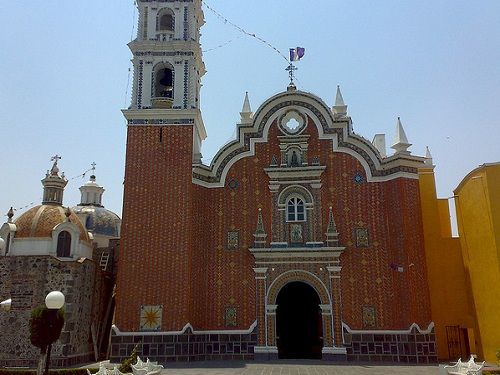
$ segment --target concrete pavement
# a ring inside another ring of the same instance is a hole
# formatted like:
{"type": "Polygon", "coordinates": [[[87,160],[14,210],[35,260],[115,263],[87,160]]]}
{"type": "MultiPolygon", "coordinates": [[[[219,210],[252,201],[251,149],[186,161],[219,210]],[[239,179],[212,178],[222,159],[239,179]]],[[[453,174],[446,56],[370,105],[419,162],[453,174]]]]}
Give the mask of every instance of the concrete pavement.
{"type": "Polygon", "coordinates": [[[349,364],[335,365],[319,361],[288,361],[264,363],[228,361],[220,362],[197,362],[180,364],[176,363],[170,364],[162,371],[162,375],[275,375],[385,375],[439,375],[439,369],[437,365],[429,366],[400,366],[365,364],[367,365],[355,364],[351,365],[349,364]]]}

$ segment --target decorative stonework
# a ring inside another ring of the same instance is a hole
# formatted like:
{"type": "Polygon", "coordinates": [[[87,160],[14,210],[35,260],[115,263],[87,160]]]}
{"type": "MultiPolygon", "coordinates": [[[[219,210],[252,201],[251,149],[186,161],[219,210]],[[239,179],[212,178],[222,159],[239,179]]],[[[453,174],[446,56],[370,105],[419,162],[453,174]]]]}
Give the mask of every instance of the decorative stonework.
{"type": "Polygon", "coordinates": [[[358,171],[354,176],[353,179],[354,182],[358,184],[361,184],[365,182],[365,179],[362,173],[358,171]]]}
{"type": "MultiPolygon", "coordinates": [[[[327,113],[330,117],[328,121],[320,110],[324,105],[316,97],[302,93],[299,95],[307,96],[307,99],[315,102],[314,105],[297,98],[297,93],[284,93],[280,95],[281,98],[294,97],[293,99],[282,101],[278,103],[264,114],[255,132],[245,133],[242,138],[229,143],[225,147],[225,149],[233,148],[233,152],[227,153],[222,150],[218,154],[223,158],[221,161],[215,160],[212,165],[218,167],[214,172],[211,166],[202,168],[210,171],[210,175],[201,174],[193,170],[193,178],[208,183],[217,183],[221,181],[222,175],[225,168],[228,163],[239,154],[250,151],[250,139],[255,138],[263,139],[264,129],[272,116],[281,109],[288,107],[300,107],[310,111],[314,114],[318,120],[325,135],[336,136],[338,147],[348,149],[357,154],[366,162],[373,177],[383,177],[398,173],[418,174],[418,168],[410,165],[397,165],[393,167],[384,167],[394,160],[382,160],[373,145],[365,139],[349,131],[346,138],[343,127],[348,123],[348,118],[338,122],[333,118],[329,109],[327,113]],[[340,124],[340,126],[330,127],[328,122],[335,124],[340,124]],[[365,150],[373,150],[374,158],[365,150]],[[363,147],[358,146],[356,143],[363,144],[363,147]],[[234,145],[240,145],[236,149],[234,145]]],[[[416,158],[408,157],[403,160],[415,163],[421,162],[416,158]]],[[[261,113],[257,112],[253,118],[260,118],[261,113]]],[[[266,108],[267,101],[261,108],[266,108]]],[[[269,100],[277,100],[273,98],[269,100]]]]}
{"type": "Polygon", "coordinates": [[[363,318],[362,316],[363,322],[363,327],[366,328],[374,328],[376,325],[376,316],[375,307],[371,306],[363,306],[362,310],[363,318]]]}
{"type": "Polygon", "coordinates": [[[158,331],[161,329],[162,319],[162,314],[163,306],[159,305],[149,305],[145,306],[141,306],[140,313],[140,331],[158,331]]]}
{"type": "Polygon", "coordinates": [[[368,229],[366,228],[355,228],[356,246],[357,247],[368,247],[369,245],[369,240],[368,229]]]}
{"type": "Polygon", "coordinates": [[[290,240],[291,244],[300,244],[304,242],[302,231],[302,225],[300,224],[290,224],[290,240]]]}
{"type": "Polygon", "coordinates": [[[236,190],[240,185],[239,181],[235,179],[230,179],[227,184],[228,187],[232,190],[236,190]]]}
{"type": "Polygon", "coordinates": [[[294,281],[301,281],[306,283],[313,287],[316,291],[321,300],[321,304],[330,304],[330,300],[328,291],[323,283],[314,275],[310,273],[304,271],[299,270],[289,271],[284,273],[277,278],[269,288],[268,291],[267,304],[275,305],[279,291],[287,284],[294,281]]]}
{"type": "Polygon", "coordinates": [[[227,249],[230,250],[235,250],[239,248],[239,231],[228,231],[227,240],[227,249]]]}
{"type": "Polygon", "coordinates": [[[295,110],[290,110],[283,114],[280,118],[278,122],[280,130],[286,135],[290,136],[294,136],[300,134],[305,128],[307,121],[306,117],[302,114],[295,110]],[[296,126],[290,126],[290,121],[294,120],[296,126]]]}
{"type": "Polygon", "coordinates": [[[236,327],[237,325],[237,311],[235,307],[229,307],[225,309],[225,326],[228,327],[236,327]]]}

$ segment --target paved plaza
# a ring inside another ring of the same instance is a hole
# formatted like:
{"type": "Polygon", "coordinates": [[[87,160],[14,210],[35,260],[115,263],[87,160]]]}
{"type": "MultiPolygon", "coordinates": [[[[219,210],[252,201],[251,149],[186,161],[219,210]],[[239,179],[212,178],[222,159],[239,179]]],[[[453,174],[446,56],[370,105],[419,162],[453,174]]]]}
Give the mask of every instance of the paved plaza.
{"type": "Polygon", "coordinates": [[[393,366],[387,365],[381,366],[370,364],[365,365],[357,364],[334,365],[320,361],[286,361],[282,362],[263,363],[227,362],[202,362],[187,364],[173,364],[169,365],[162,371],[162,375],[261,375],[328,375],[332,374],[339,375],[362,375],[366,374],[375,375],[389,374],[408,375],[439,375],[439,369],[437,365],[431,366],[393,366]]]}

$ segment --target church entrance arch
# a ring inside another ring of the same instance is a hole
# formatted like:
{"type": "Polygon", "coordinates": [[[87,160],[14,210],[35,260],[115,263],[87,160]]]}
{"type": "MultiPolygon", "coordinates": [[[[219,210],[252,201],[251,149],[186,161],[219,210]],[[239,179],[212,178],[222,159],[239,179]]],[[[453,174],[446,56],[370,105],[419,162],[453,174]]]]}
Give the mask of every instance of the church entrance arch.
{"type": "Polygon", "coordinates": [[[277,344],[279,358],[307,359],[321,359],[323,343],[322,337],[323,335],[321,303],[320,298],[315,289],[306,283],[298,281],[287,283],[279,292],[277,298],[276,322],[277,344]]]}

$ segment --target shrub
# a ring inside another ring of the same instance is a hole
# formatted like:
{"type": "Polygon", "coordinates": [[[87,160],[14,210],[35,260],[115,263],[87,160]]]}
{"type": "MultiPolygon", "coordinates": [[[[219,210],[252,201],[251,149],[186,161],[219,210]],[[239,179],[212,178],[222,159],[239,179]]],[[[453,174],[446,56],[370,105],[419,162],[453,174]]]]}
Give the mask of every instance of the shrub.
{"type": "Polygon", "coordinates": [[[138,348],[141,343],[142,342],[138,342],[135,346],[131,354],[128,358],[124,360],[118,369],[120,372],[125,373],[133,373],[131,365],[137,363],[137,356],[138,358],[137,352],[138,348]]]}
{"type": "Polygon", "coordinates": [[[55,317],[51,316],[54,312],[50,311],[47,307],[41,305],[37,307],[32,311],[29,323],[30,335],[31,344],[41,349],[44,353],[48,345],[54,342],[59,338],[64,322],[64,310],[60,309],[55,313],[55,317]],[[52,320],[52,325],[48,323],[52,320]]]}

